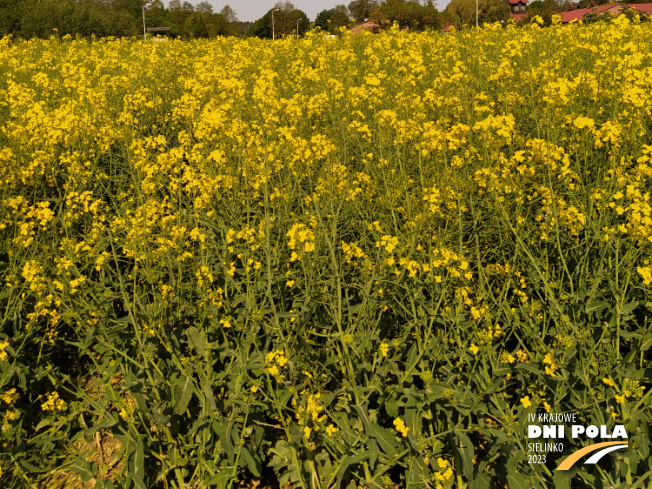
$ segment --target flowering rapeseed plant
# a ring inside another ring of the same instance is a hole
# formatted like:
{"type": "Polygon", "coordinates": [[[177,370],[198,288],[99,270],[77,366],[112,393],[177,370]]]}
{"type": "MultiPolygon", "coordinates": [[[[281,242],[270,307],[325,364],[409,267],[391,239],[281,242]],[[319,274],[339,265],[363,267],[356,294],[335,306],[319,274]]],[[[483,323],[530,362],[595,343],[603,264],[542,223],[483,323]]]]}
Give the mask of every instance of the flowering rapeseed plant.
{"type": "MultiPolygon", "coordinates": [[[[0,452],[0,485],[9,480],[49,486],[59,463],[78,467],[90,479],[103,480],[100,464],[70,459],[76,439],[111,438],[123,448],[115,484],[231,485],[270,476],[269,485],[308,487],[425,485],[443,487],[497,484],[523,477],[544,488],[556,483],[547,467],[522,463],[523,415],[526,409],[575,412],[587,419],[627,420],[639,446],[646,446],[650,415],[649,354],[652,257],[651,25],[636,18],[586,25],[562,25],[556,16],[548,29],[536,17],[521,28],[495,25],[443,34],[400,31],[327,38],[319,33],[275,42],[236,38],[154,44],[133,39],[0,40],[0,402],[4,408],[1,444],[25,449],[0,452]]],[[[610,468],[572,485],[623,485],[650,472],[649,460],[643,457],[635,463],[604,459],[610,468]]]]}

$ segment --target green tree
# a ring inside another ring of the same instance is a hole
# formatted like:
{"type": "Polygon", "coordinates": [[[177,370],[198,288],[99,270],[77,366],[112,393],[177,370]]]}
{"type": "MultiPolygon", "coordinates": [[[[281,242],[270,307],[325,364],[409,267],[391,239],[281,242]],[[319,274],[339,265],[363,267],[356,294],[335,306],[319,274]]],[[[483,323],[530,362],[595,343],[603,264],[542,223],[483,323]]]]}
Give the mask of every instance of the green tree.
{"type": "Polygon", "coordinates": [[[237,14],[230,5],[226,5],[221,9],[219,13],[223,16],[226,22],[231,24],[233,23],[237,23],[238,19],[237,14]]]}
{"type": "Polygon", "coordinates": [[[316,17],[314,25],[325,31],[329,31],[330,24],[329,22],[332,15],[334,9],[326,9],[318,13],[316,17]]]}
{"type": "Polygon", "coordinates": [[[342,27],[349,26],[350,20],[347,8],[345,5],[336,5],[332,10],[332,14],[330,18],[330,31],[332,32],[342,27]]]}
{"type": "Polygon", "coordinates": [[[224,16],[220,13],[213,13],[211,4],[205,5],[199,4],[193,13],[185,19],[183,34],[194,38],[207,37],[225,36],[230,34],[229,24],[224,16]]]}
{"type": "MultiPolygon", "coordinates": [[[[479,25],[488,22],[505,21],[509,19],[511,9],[507,0],[478,0],[478,17],[479,25]]],[[[475,25],[476,17],[476,0],[451,0],[446,9],[447,14],[453,19],[455,24],[459,27],[463,25],[475,25]]]]}
{"type": "Polygon", "coordinates": [[[366,19],[370,17],[373,12],[379,7],[379,2],[375,0],[353,0],[348,4],[348,9],[352,17],[358,22],[362,22],[366,19]]]}
{"type": "Polygon", "coordinates": [[[147,6],[147,0],[108,0],[108,4],[110,5],[113,10],[125,13],[131,17],[136,21],[142,17],[142,9],[143,5],[147,6]]]}
{"type": "Polygon", "coordinates": [[[262,38],[270,38],[297,34],[302,35],[310,28],[310,22],[305,12],[298,9],[289,1],[277,3],[274,8],[269,10],[264,16],[257,20],[251,32],[252,35],[262,38]],[[272,11],[274,14],[272,27],[272,11]]]}
{"type": "Polygon", "coordinates": [[[226,5],[220,10],[218,14],[223,19],[221,20],[223,27],[223,34],[219,35],[236,35],[238,30],[238,23],[239,23],[236,12],[228,5],[226,5]]]}
{"type": "Polygon", "coordinates": [[[186,17],[183,27],[183,34],[195,38],[204,38],[209,37],[209,30],[206,21],[205,16],[198,12],[194,12],[186,17]]]}
{"type": "Polygon", "coordinates": [[[166,8],[161,0],[154,0],[146,6],[145,13],[146,27],[172,27],[174,22],[170,11],[166,8]]]}
{"type": "Polygon", "coordinates": [[[21,2],[19,34],[26,37],[47,37],[52,34],[55,28],[61,34],[89,36],[94,34],[100,37],[111,36],[133,35],[137,32],[135,20],[127,11],[116,10],[115,5],[94,0],[28,0],[21,2]]]}
{"type": "Polygon", "coordinates": [[[22,13],[21,8],[22,1],[18,0],[0,0],[0,35],[14,34],[19,33],[22,13]]]}
{"type": "Polygon", "coordinates": [[[194,10],[198,13],[206,15],[209,15],[213,13],[213,6],[208,2],[204,0],[198,4],[196,6],[194,10]]]}
{"type": "Polygon", "coordinates": [[[320,27],[323,31],[334,32],[339,28],[344,26],[348,26],[350,22],[347,7],[343,5],[338,5],[332,9],[320,11],[315,20],[315,27],[320,27]]]}
{"type": "Polygon", "coordinates": [[[201,20],[196,18],[195,19],[189,20],[194,14],[194,9],[193,5],[186,1],[182,2],[179,0],[170,0],[169,7],[170,14],[173,20],[172,30],[171,34],[180,36],[185,35],[190,35],[188,28],[201,20]]]}
{"type": "Polygon", "coordinates": [[[375,20],[387,20],[398,23],[400,27],[415,30],[422,30],[428,28],[438,29],[442,27],[442,17],[433,5],[424,5],[412,0],[385,0],[376,11],[371,18],[375,20]]]}
{"type": "Polygon", "coordinates": [[[171,27],[170,35],[182,35],[194,37],[207,37],[236,34],[238,25],[237,16],[231,7],[226,6],[218,13],[213,12],[213,6],[207,1],[201,1],[196,8],[187,1],[171,0],[167,9],[162,0],[0,0],[0,35],[14,34],[26,37],[49,37],[55,29],[62,35],[67,34],[88,36],[95,33],[98,37],[143,35],[143,11],[145,15],[145,23],[147,27],[171,27]]]}
{"type": "Polygon", "coordinates": [[[552,15],[553,15],[562,11],[561,6],[554,0],[535,0],[527,5],[527,13],[529,16],[538,15],[542,17],[546,25],[550,25],[552,22],[552,15]]]}

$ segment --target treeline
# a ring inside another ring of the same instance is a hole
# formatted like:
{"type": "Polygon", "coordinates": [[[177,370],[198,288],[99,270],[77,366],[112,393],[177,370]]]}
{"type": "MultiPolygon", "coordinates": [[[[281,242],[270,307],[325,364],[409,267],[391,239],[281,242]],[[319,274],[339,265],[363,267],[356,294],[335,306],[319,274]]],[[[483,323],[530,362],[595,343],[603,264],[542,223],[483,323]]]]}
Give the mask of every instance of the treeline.
{"type": "MultiPolygon", "coordinates": [[[[304,34],[315,26],[334,34],[340,29],[372,22],[376,29],[388,28],[396,21],[401,28],[413,30],[440,29],[451,23],[459,27],[475,24],[476,0],[451,0],[443,12],[437,11],[433,0],[356,0],[321,11],[313,22],[289,1],[280,1],[255,22],[240,22],[236,12],[228,5],[216,12],[208,1],[203,1],[195,5],[188,1],[171,0],[166,8],[161,0],[0,0],[0,35],[12,34],[17,37],[48,37],[56,31],[61,35],[131,36],[143,34],[143,11],[147,28],[166,27],[165,34],[172,37],[193,38],[224,36],[253,36],[269,38],[304,34]]],[[[510,18],[509,0],[477,0],[479,23],[505,21],[510,18]]],[[[528,6],[528,13],[541,15],[547,20],[555,13],[566,9],[568,0],[533,0],[528,6]]],[[[608,0],[577,0],[580,7],[589,2],[603,3],[608,0]]]]}
{"type": "Polygon", "coordinates": [[[311,28],[311,23],[305,12],[298,9],[289,1],[279,1],[262,17],[256,21],[250,30],[249,34],[257,37],[269,39],[291,35],[297,35],[301,36],[311,28]]]}
{"type": "Polygon", "coordinates": [[[446,17],[435,8],[433,0],[385,0],[381,1],[373,0],[353,0],[347,5],[342,4],[320,12],[312,25],[304,12],[298,9],[289,1],[280,1],[254,24],[249,34],[263,38],[269,38],[287,35],[302,35],[312,27],[317,27],[324,31],[336,33],[342,28],[350,28],[368,21],[375,23],[380,28],[389,28],[395,20],[400,27],[414,30],[437,29],[441,28],[445,22],[446,17]]]}
{"type": "Polygon", "coordinates": [[[109,37],[107,36],[135,36],[143,34],[143,12],[146,28],[167,27],[165,34],[172,37],[195,38],[236,35],[269,38],[303,34],[315,26],[332,33],[343,27],[349,28],[368,20],[376,22],[380,28],[390,27],[393,21],[397,21],[401,27],[419,30],[430,28],[439,29],[445,22],[446,16],[436,10],[432,0],[353,0],[346,5],[341,5],[322,11],[312,23],[305,13],[297,8],[289,1],[280,1],[255,22],[240,22],[236,13],[229,5],[216,12],[207,0],[194,5],[188,1],[171,0],[166,8],[162,0],[0,0],[0,34],[26,38],[37,37],[48,37],[56,32],[60,35],[109,37]]]}
{"type": "Polygon", "coordinates": [[[469,26],[475,25],[477,7],[478,21],[479,24],[499,22],[507,22],[510,18],[511,9],[508,0],[477,0],[477,5],[475,0],[451,0],[446,8],[446,12],[452,22],[456,27],[469,26]]]}
{"type": "Polygon", "coordinates": [[[432,0],[353,0],[347,6],[339,5],[331,9],[325,10],[319,13],[315,21],[315,26],[333,33],[341,27],[349,27],[369,21],[375,22],[379,28],[385,28],[391,26],[394,21],[398,23],[400,27],[415,30],[438,29],[442,27],[446,21],[446,16],[437,10],[432,0]]]}
{"type": "Polygon", "coordinates": [[[205,0],[195,6],[187,1],[171,0],[167,9],[161,0],[0,0],[0,35],[11,35],[28,38],[35,37],[48,37],[56,31],[61,35],[65,34],[86,36],[95,35],[100,37],[143,35],[143,10],[147,27],[169,27],[169,36],[180,37],[212,37],[222,35],[246,35],[251,28],[251,23],[239,22],[235,11],[227,5],[218,12],[213,12],[213,6],[205,0]]]}

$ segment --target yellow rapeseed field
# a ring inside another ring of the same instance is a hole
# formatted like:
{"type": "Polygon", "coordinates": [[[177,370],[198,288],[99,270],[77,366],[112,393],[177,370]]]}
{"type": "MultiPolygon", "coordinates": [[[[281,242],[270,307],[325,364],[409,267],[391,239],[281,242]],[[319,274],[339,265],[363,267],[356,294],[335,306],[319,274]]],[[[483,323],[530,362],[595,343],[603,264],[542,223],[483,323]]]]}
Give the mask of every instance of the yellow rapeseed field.
{"type": "Polygon", "coordinates": [[[394,28],[380,34],[328,36],[317,33],[272,42],[254,39],[148,42],[132,39],[0,40],[0,484],[4,487],[235,487],[239,485],[306,488],[470,488],[627,487],[650,476],[650,366],[652,339],[652,24],[624,17],[594,24],[504,26],[448,33],[407,33],[394,28]],[[566,473],[554,470],[573,449],[602,440],[566,438],[563,453],[548,452],[546,463],[530,463],[526,428],[529,414],[575,412],[585,425],[626,426],[629,449],[566,473]]]}

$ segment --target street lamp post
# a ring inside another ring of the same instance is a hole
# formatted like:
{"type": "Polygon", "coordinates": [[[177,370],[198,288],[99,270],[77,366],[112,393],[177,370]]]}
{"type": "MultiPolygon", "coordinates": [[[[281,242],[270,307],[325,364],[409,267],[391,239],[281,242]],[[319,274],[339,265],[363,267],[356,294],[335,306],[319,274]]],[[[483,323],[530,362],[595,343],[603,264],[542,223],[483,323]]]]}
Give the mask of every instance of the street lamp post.
{"type": "Polygon", "coordinates": [[[274,12],[279,10],[281,9],[273,9],[272,12],[272,24],[273,36],[273,40],[275,40],[275,34],[274,17],[274,12]]]}
{"type": "Polygon", "coordinates": [[[478,0],[476,0],[476,30],[478,27],[478,0]]]}

